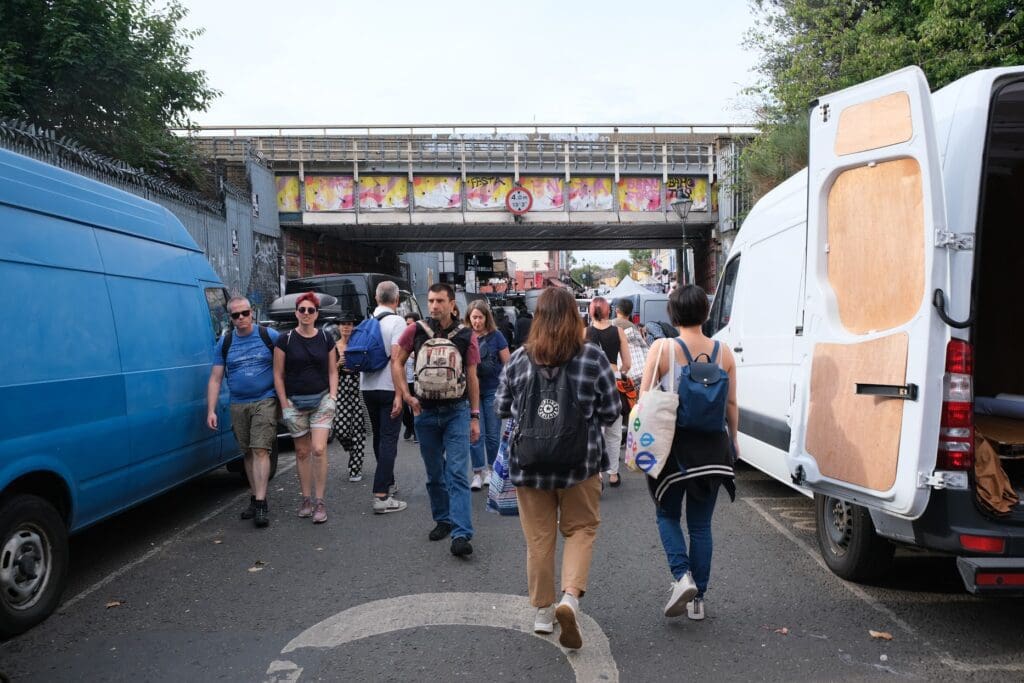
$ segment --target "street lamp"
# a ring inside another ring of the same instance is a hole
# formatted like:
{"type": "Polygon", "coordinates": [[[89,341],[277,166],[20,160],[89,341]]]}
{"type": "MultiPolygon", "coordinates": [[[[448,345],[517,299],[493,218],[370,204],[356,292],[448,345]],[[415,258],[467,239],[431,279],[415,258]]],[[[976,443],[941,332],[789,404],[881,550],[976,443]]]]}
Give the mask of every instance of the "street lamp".
{"type": "Polygon", "coordinates": [[[693,203],[692,199],[686,197],[682,197],[671,202],[670,205],[681,221],[682,225],[682,248],[677,251],[677,279],[681,285],[689,282],[689,278],[686,238],[686,220],[693,203]]]}

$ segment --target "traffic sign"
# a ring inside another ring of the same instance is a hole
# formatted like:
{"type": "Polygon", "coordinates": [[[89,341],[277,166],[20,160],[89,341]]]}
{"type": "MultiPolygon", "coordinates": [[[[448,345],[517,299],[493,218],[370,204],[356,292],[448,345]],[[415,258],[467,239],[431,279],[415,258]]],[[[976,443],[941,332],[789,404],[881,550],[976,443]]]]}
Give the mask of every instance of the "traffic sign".
{"type": "Polygon", "coordinates": [[[525,188],[521,186],[517,186],[512,188],[506,197],[506,207],[508,211],[516,215],[522,215],[528,212],[532,206],[533,201],[532,194],[525,188]]]}

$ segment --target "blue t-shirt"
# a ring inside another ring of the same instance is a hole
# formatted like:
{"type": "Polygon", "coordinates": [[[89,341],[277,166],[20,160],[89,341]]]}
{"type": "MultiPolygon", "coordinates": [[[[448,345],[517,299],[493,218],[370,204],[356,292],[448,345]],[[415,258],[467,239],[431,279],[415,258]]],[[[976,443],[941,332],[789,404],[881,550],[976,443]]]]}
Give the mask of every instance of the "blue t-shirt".
{"type": "MultiPolygon", "coordinates": [[[[273,351],[267,347],[255,326],[249,335],[243,336],[234,331],[232,342],[228,350],[226,373],[231,403],[248,403],[275,396],[273,373],[273,351]]],[[[224,366],[222,350],[224,339],[223,335],[214,348],[214,364],[224,366]]],[[[268,328],[268,332],[272,341],[276,341],[279,334],[276,330],[268,328]]]]}
{"type": "Polygon", "coordinates": [[[495,393],[499,384],[500,376],[504,366],[501,362],[499,355],[500,351],[509,347],[508,343],[501,331],[495,331],[477,338],[480,347],[481,363],[478,367],[479,390],[481,395],[490,395],[495,393]],[[485,366],[489,366],[494,370],[489,373],[481,370],[485,366]],[[484,362],[487,355],[492,355],[492,362],[484,362]]]}

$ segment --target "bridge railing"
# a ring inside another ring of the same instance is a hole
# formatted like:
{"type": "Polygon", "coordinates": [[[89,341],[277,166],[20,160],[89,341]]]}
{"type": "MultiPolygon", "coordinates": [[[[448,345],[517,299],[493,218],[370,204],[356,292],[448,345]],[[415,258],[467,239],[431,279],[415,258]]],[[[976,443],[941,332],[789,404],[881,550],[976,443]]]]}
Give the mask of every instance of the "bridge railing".
{"type": "Polygon", "coordinates": [[[745,123],[540,123],[464,124],[443,123],[426,125],[420,124],[265,124],[261,125],[239,124],[197,126],[187,129],[172,129],[176,134],[200,137],[224,137],[317,136],[370,137],[379,135],[390,136],[442,136],[465,137],[488,135],[495,137],[522,136],[545,136],[553,138],[560,136],[639,135],[691,135],[704,134],[747,135],[756,133],[756,126],[745,123]]]}

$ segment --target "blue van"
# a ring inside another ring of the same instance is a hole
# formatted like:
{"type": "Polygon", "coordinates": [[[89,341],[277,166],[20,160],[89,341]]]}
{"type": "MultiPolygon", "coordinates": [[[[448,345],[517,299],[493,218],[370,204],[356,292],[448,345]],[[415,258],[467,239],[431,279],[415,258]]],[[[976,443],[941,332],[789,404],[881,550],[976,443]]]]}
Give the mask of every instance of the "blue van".
{"type": "Polygon", "coordinates": [[[59,604],[68,568],[68,535],[235,459],[241,454],[230,428],[225,382],[219,409],[219,432],[206,427],[205,395],[215,339],[227,325],[225,289],[196,242],[168,209],[103,184],[8,151],[0,150],[0,318],[3,322],[4,351],[0,356],[0,638],[19,633],[44,619],[59,604]]]}

